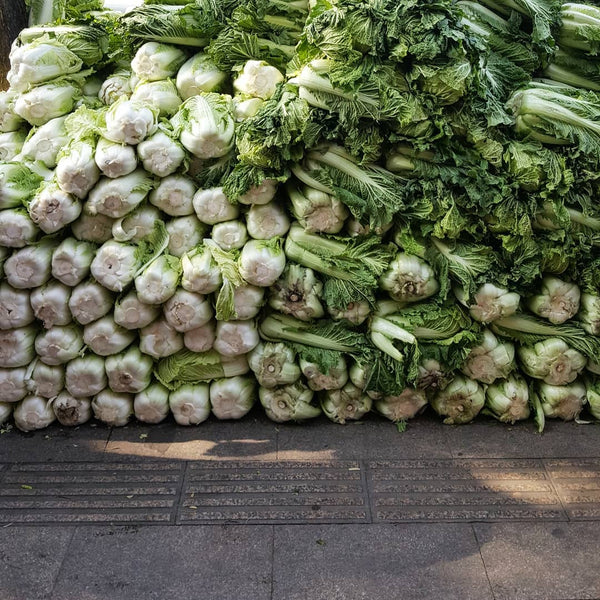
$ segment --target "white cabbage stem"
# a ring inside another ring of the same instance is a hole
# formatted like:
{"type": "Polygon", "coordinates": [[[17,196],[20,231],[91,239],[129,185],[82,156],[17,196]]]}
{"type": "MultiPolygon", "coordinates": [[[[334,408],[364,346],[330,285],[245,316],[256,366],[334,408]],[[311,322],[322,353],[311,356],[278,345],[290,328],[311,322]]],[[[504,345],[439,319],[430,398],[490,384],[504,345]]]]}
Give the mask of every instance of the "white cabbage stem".
{"type": "Polygon", "coordinates": [[[193,425],[197,425],[208,419],[211,410],[208,384],[181,385],[177,390],[171,392],[169,398],[169,405],[174,418],[177,424],[186,426],[193,425]]]}
{"type": "Polygon", "coordinates": [[[98,94],[100,101],[107,106],[114,104],[120,97],[129,97],[132,91],[130,85],[131,71],[124,69],[118,69],[104,80],[98,94]]]}
{"type": "Polygon", "coordinates": [[[68,363],[65,370],[65,386],[67,390],[73,397],[80,398],[90,397],[99,393],[106,388],[108,383],[105,371],[105,359],[99,356],[92,354],[88,354],[76,358],[68,363]]]}
{"type": "Polygon", "coordinates": [[[26,290],[12,288],[9,284],[2,282],[0,285],[0,329],[4,330],[24,327],[31,324],[36,319],[30,303],[30,293],[26,290]]]}
{"type": "Polygon", "coordinates": [[[210,302],[205,296],[179,288],[175,293],[164,305],[163,309],[165,318],[170,325],[178,332],[186,332],[201,327],[207,323],[212,319],[214,313],[210,302]]]}
{"type": "Polygon", "coordinates": [[[557,385],[565,385],[573,382],[586,366],[587,358],[575,349],[569,347],[563,340],[556,338],[548,338],[531,346],[519,346],[518,353],[521,367],[525,374],[531,377],[543,380],[546,384],[557,385]]]}
{"type": "Polygon", "coordinates": [[[137,153],[145,169],[149,172],[159,177],[166,177],[176,172],[184,162],[186,156],[186,152],[181,144],[163,131],[158,131],[137,146],[137,153]]]}
{"type": "Polygon", "coordinates": [[[103,286],[112,291],[119,292],[133,282],[135,275],[141,266],[141,262],[138,256],[137,246],[114,241],[108,241],[99,248],[91,265],[91,272],[93,277],[103,286]]]}
{"type": "Polygon", "coordinates": [[[388,292],[392,299],[402,302],[413,302],[425,299],[437,293],[439,286],[432,268],[421,258],[401,252],[391,262],[388,270],[380,277],[380,287],[388,292]]]}
{"type": "Polygon", "coordinates": [[[201,159],[219,158],[228,154],[234,143],[235,125],[233,117],[233,104],[230,96],[213,93],[202,93],[202,94],[188,98],[182,105],[179,111],[172,119],[173,129],[179,133],[180,140],[184,147],[195,156],[201,159]]]}
{"type": "Polygon", "coordinates": [[[147,42],[140,47],[133,58],[131,65],[133,71],[141,81],[157,81],[166,79],[175,76],[180,67],[183,65],[187,58],[185,52],[173,46],[156,42],[147,42]]]}
{"type": "Polygon", "coordinates": [[[135,394],[140,392],[147,388],[151,382],[154,362],[151,357],[142,354],[137,347],[133,346],[126,351],[116,355],[110,356],[106,359],[105,366],[109,387],[115,392],[131,393],[135,394]]]}
{"type": "Polygon", "coordinates": [[[86,140],[82,140],[71,144],[58,161],[55,173],[58,185],[62,190],[79,198],[84,199],[100,178],[101,173],[95,161],[95,153],[96,145],[86,140]]]}
{"type": "Polygon", "coordinates": [[[290,220],[281,204],[277,202],[272,201],[263,205],[252,205],[246,216],[246,224],[248,233],[252,238],[257,239],[268,240],[274,237],[283,237],[288,231],[290,227],[290,220]]]}
{"type": "Polygon", "coordinates": [[[69,308],[75,321],[82,325],[86,325],[106,315],[112,308],[114,302],[114,298],[110,291],[95,281],[89,281],[80,284],[73,289],[69,301],[69,308]]]}
{"type": "Polygon", "coordinates": [[[170,117],[178,111],[182,102],[174,82],[171,80],[164,80],[150,82],[144,81],[137,84],[130,98],[132,101],[153,106],[159,113],[159,117],[170,117]]]}
{"type": "Polygon", "coordinates": [[[234,311],[236,319],[242,321],[255,318],[259,313],[264,301],[265,288],[251,285],[242,285],[235,288],[233,292],[234,311]]]}
{"type": "Polygon", "coordinates": [[[33,88],[17,97],[14,106],[15,113],[34,126],[41,126],[53,119],[67,114],[73,111],[77,99],[80,93],[77,87],[66,80],[42,85],[33,88]]]}
{"type": "Polygon", "coordinates": [[[162,422],[169,414],[169,391],[166,387],[159,383],[152,383],[144,390],[135,395],[133,407],[136,419],[145,423],[156,424],[162,422]]]}
{"type": "Polygon", "coordinates": [[[42,332],[35,338],[35,350],[40,359],[47,365],[57,365],[64,364],[72,360],[81,354],[84,344],[82,333],[79,327],[73,325],[71,326],[57,326],[42,332]]]}
{"type": "Polygon", "coordinates": [[[381,415],[390,420],[396,422],[404,421],[416,417],[428,405],[426,394],[422,389],[406,388],[399,395],[386,396],[375,400],[374,404],[375,408],[381,415]]]}
{"type": "Polygon", "coordinates": [[[101,356],[107,356],[121,352],[135,340],[136,336],[135,332],[124,328],[118,325],[115,321],[112,315],[106,315],[100,319],[85,326],[83,333],[83,339],[92,352],[101,356]]]}
{"type": "Polygon", "coordinates": [[[156,223],[162,220],[162,216],[159,210],[155,207],[144,203],[124,217],[115,221],[112,227],[113,239],[120,242],[138,242],[153,232],[156,223]]]}
{"type": "Polygon", "coordinates": [[[200,353],[206,352],[212,349],[213,347],[216,335],[216,330],[215,321],[210,321],[204,325],[194,329],[184,332],[184,345],[189,351],[200,353]]]}
{"type": "Polygon", "coordinates": [[[223,192],[222,188],[201,189],[194,195],[193,202],[193,207],[199,220],[206,224],[213,225],[217,223],[236,219],[239,215],[239,211],[238,207],[230,202],[223,192]]]}
{"type": "Polygon", "coordinates": [[[90,193],[88,200],[88,209],[92,214],[97,213],[113,218],[123,217],[134,210],[146,197],[154,184],[150,176],[143,169],[138,169],[128,175],[114,179],[103,177],[90,193]]]}
{"type": "Polygon", "coordinates": [[[135,277],[135,287],[139,300],[147,304],[161,305],[174,295],[177,289],[181,275],[181,261],[176,257],[163,254],[155,259],[148,265],[144,269],[139,275],[135,277]]]}
{"type": "Polygon", "coordinates": [[[101,392],[92,399],[92,407],[95,417],[109,426],[125,426],[133,413],[133,397],[129,394],[113,392],[107,389],[101,392]]]}
{"type": "Polygon", "coordinates": [[[278,85],[284,81],[284,77],[278,69],[270,65],[264,61],[251,60],[246,62],[240,74],[233,82],[233,86],[236,91],[250,97],[257,97],[266,100],[273,96],[278,85]]]}
{"type": "Polygon", "coordinates": [[[33,244],[40,233],[40,229],[31,218],[27,210],[22,208],[0,210],[0,245],[11,248],[21,248],[33,244]]]}
{"type": "Polygon", "coordinates": [[[108,140],[104,138],[100,138],[97,144],[94,158],[97,165],[104,175],[110,178],[117,178],[125,176],[136,170],[138,162],[135,149],[131,146],[121,143],[108,140]]]}
{"type": "Polygon", "coordinates": [[[278,386],[291,384],[295,382],[300,378],[301,372],[296,360],[296,353],[289,347],[283,343],[278,343],[260,342],[248,355],[248,363],[260,385],[267,388],[273,388],[278,386]]]}
{"type": "Polygon", "coordinates": [[[54,411],[52,410],[51,403],[48,399],[38,396],[28,396],[15,407],[13,414],[14,421],[18,429],[25,432],[43,429],[49,426],[55,419],[54,411]]]}
{"type": "Polygon", "coordinates": [[[35,338],[37,331],[36,327],[31,326],[13,329],[0,330],[0,368],[9,368],[22,367],[31,363],[35,356],[36,351],[35,346],[35,338]]]}
{"type": "Polygon", "coordinates": [[[92,215],[87,211],[87,205],[85,205],[80,218],[71,224],[71,231],[76,239],[90,242],[100,244],[104,243],[111,239],[114,219],[105,215],[98,214],[92,215]]]}
{"type": "Polygon", "coordinates": [[[74,427],[81,425],[89,421],[92,417],[91,398],[75,398],[66,392],[62,392],[57,397],[53,399],[51,404],[54,413],[57,419],[63,426],[74,427]]]}
{"type": "Polygon", "coordinates": [[[246,192],[238,197],[238,201],[240,204],[253,205],[263,205],[272,201],[276,197],[278,182],[272,179],[263,179],[259,185],[253,186],[246,192]]]}
{"type": "Polygon", "coordinates": [[[66,130],[65,125],[66,116],[62,116],[51,120],[42,126],[32,130],[24,144],[21,153],[21,158],[36,161],[40,161],[47,167],[51,169],[56,168],[59,151],[69,142],[69,136],[66,130]]]}
{"type": "Polygon", "coordinates": [[[51,268],[52,276],[59,281],[67,286],[74,287],[81,283],[89,274],[92,261],[96,250],[96,246],[88,242],[76,240],[75,238],[67,238],[60,243],[53,253],[52,257],[51,268]]]}
{"type": "Polygon", "coordinates": [[[16,251],[5,261],[4,266],[5,277],[10,285],[18,289],[29,289],[41,286],[49,280],[51,275],[51,266],[52,254],[56,246],[56,241],[52,240],[45,240],[35,245],[29,246],[16,251]]]}
{"type": "Polygon", "coordinates": [[[256,324],[252,319],[247,321],[219,321],[217,324],[215,341],[213,345],[214,349],[222,355],[228,357],[233,357],[240,356],[247,353],[257,346],[260,341],[256,324]]]}
{"type": "Polygon", "coordinates": [[[15,102],[19,96],[19,94],[12,90],[7,91],[0,91],[0,132],[10,132],[15,131],[21,127],[24,123],[24,119],[15,112],[15,102]]]}
{"type": "Polygon", "coordinates": [[[22,152],[27,135],[23,130],[18,130],[12,132],[0,133],[0,162],[9,162],[22,152]]]}
{"type": "Polygon", "coordinates": [[[242,221],[236,220],[232,220],[215,224],[212,229],[211,234],[211,239],[221,248],[226,251],[243,248],[248,239],[247,231],[245,225],[242,221]]]}
{"type": "Polygon", "coordinates": [[[140,340],[139,347],[142,352],[151,356],[156,359],[166,357],[171,355],[182,349],[184,345],[182,335],[178,332],[163,318],[160,318],[140,330],[140,340]]]}
{"type": "Polygon", "coordinates": [[[530,414],[529,401],[529,391],[527,383],[524,378],[517,375],[511,375],[507,379],[501,380],[488,387],[486,391],[486,410],[501,422],[514,423],[519,420],[523,420],[528,418],[530,414]]]}
{"type": "Polygon", "coordinates": [[[57,281],[52,280],[40,288],[33,289],[30,296],[30,303],[36,318],[42,322],[44,328],[48,329],[55,326],[65,326],[72,322],[72,316],[68,305],[71,294],[71,288],[57,281]]]}
{"type": "Polygon", "coordinates": [[[175,256],[180,257],[200,244],[206,233],[206,226],[193,215],[174,218],[166,223],[166,229],[169,235],[169,240],[168,249],[169,253],[175,256]]]}
{"type": "Polygon", "coordinates": [[[3,403],[13,403],[21,401],[24,397],[28,395],[28,389],[26,383],[26,378],[27,368],[24,367],[8,369],[0,368],[0,398],[3,403]]]}
{"type": "Polygon", "coordinates": [[[493,383],[496,379],[505,379],[516,366],[514,361],[515,353],[515,346],[510,342],[501,342],[490,330],[485,329],[483,333],[483,338],[480,344],[472,348],[462,367],[462,372],[469,377],[483,383],[489,384],[493,383]]]}
{"type": "Polygon", "coordinates": [[[274,284],[284,271],[286,264],[286,256],[281,246],[280,239],[276,239],[267,241],[261,240],[251,240],[246,243],[241,252],[239,262],[240,273],[245,280],[249,284],[261,287],[269,287],[274,284]]]}
{"type": "Polygon", "coordinates": [[[116,302],[114,310],[114,320],[120,326],[131,330],[140,329],[149,325],[160,315],[160,307],[146,304],[140,301],[134,289],[125,296],[116,302]]]}
{"type": "Polygon", "coordinates": [[[576,315],[579,310],[580,298],[580,291],[578,286],[572,283],[563,281],[555,277],[546,276],[542,279],[541,293],[528,299],[527,303],[530,310],[540,316],[547,319],[554,324],[561,324],[576,315]]]}
{"type": "Polygon", "coordinates": [[[204,246],[200,246],[190,251],[182,256],[182,278],[181,285],[186,290],[203,294],[208,294],[217,291],[222,283],[222,275],[209,249],[204,246]]]}
{"type": "Polygon", "coordinates": [[[152,204],[170,216],[183,216],[194,215],[193,199],[197,189],[196,184],[188,177],[181,175],[172,175],[162,179],[160,183],[150,194],[149,199],[152,204]]]}
{"type": "Polygon", "coordinates": [[[82,211],[82,204],[75,196],[62,190],[56,183],[51,182],[42,186],[28,205],[28,209],[31,219],[35,223],[46,233],[50,234],[62,230],[65,226],[74,221],[79,217],[82,211]]]}
{"type": "Polygon", "coordinates": [[[310,233],[326,233],[333,234],[338,233],[343,229],[345,220],[350,214],[343,203],[332,195],[305,185],[301,191],[290,185],[287,189],[293,214],[304,229],[310,233]]]}
{"type": "Polygon", "coordinates": [[[213,381],[210,385],[210,392],[209,390],[211,409],[215,417],[221,420],[230,419],[240,419],[246,415],[252,408],[257,398],[256,382],[253,377],[243,376],[237,376],[213,381]]]}
{"type": "Polygon", "coordinates": [[[48,399],[53,398],[59,394],[63,389],[65,385],[65,369],[63,365],[47,365],[37,358],[28,366],[25,381],[28,390],[31,394],[44,397],[48,399]]]}
{"type": "Polygon", "coordinates": [[[339,356],[336,364],[331,366],[325,374],[320,368],[318,364],[304,359],[300,359],[299,365],[309,387],[314,391],[340,389],[348,382],[348,371],[346,363],[343,357],[339,356]]]}
{"type": "Polygon", "coordinates": [[[158,119],[159,111],[152,106],[139,102],[124,98],[119,100],[110,106],[106,114],[106,128],[103,133],[104,137],[110,141],[131,145],[136,145],[153,134],[158,129],[158,119]]]}
{"type": "Polygon", "coordinates": [[[211,58],[206,53],[198,53],[182,65],[177,74],[176,85],[180,95],[184,100],[197,95],[203,92],[212,92],[219,91],[228,79],[229,74],[219,70],[217,66],[211,58]]]}
{"type": "MultiPolygon", "coordinates": [[[[468,306],[471,317],[475,320],[484,323],[490,323],[498,319],[510,316],[518,310],[520,299],[519,293],[509,292],[507,289],[498,287],[492,284],[483,284],[473,296],[472,303],[468,306]]],[[[467,306],[467,304],[463,297],[464,295],[460,289],[455,289],[455,292],[460,302],[467,306]]]]}

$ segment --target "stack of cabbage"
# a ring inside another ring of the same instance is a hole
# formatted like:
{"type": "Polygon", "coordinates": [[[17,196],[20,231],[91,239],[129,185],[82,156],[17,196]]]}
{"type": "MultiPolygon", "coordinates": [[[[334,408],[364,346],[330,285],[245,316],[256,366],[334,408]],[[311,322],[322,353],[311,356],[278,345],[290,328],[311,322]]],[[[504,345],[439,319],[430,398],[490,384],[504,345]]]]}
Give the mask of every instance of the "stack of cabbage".
{"type": "Polygon", "coordinates": [[[588,402],[592,415],[600,413],[600,261],[599,169],[600,131],[600,8],[541,0],[407,0],[219,0],[157,1],[119,12],[111,1],[32,1],[32,24],[12,47],[9,91],[0,93],[0,241],[3,269],[0,297],[0,423],[12,415],[20,429],[42,428],[56,418],[64,425],[81,424],[94,416],[110,425],[124,425],[133,413],[141,421],[156,424],[172,413],[178,424],[198,424],[209,417],[241,418],[258,398],[268,416],[276,421],[307,420],[323,412],[336,423],[359,418],[371,410],[402,423],[430,405],[448,423],[466,423],[483,411],[506,423],[528,418],[531,406],[541,429],[545,416],[574,420],[588,402]]]}

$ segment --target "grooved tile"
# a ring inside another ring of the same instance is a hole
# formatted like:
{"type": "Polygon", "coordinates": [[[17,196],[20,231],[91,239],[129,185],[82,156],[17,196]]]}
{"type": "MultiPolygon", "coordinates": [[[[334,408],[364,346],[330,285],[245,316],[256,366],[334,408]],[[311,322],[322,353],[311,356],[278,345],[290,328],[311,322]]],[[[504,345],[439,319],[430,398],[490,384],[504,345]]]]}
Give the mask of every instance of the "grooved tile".
{"type": "Polygon", "coordinates": [[[541,462],[537,460],[517,459],[442,459],[434,460],[370,461],[367,472],[374,522],[451,521],[538,520],[566,520],[566,515],[541,462]]]}
{"type": "Polygon", "coordinates": [[[564,506],[566,512],[571,519],[600,519],[600,458],[582,458],[580,459],[554,459],[544,461],[547,471],[564,506]]]}
{"type": "Polygon", "coordinates": [[[150,462],[144,463],[41,463],[15,464],[3,473],[3,483],[0,489],[0,523],[44,523],[169,522],[176,508],[178,485],[182,472],[182,464],[150,462]]]}
{"type": "Polygon", "coordinates": [[[178,522],[250,522],[263,523],[294,522],[367,522],[368,510],[359,464],[355,461],[317,462],[287,462],[255,462],[195,463],[189,464],[178,522]]]}

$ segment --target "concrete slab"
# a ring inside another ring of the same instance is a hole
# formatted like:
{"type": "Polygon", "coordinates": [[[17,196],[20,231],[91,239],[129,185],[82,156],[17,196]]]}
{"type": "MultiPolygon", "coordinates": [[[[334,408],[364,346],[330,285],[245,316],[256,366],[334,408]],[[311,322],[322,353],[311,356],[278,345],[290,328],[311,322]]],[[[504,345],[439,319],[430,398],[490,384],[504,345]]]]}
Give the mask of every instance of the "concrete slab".
{"type": "Polygon", "coordinates": [[[89,527],[77,529],[54,589],[52,600],[164,600],[171,597],[180,600],[229,600],[241,598],[256,600],[270,599],[271,581],[272,529],[268,526],[244,527],[231,526],[209,527],[171,527],[155,526],[146,528],[130,527],[89,527]]]}
{"type": "Polygon", "coordinates": [[[393,525],[283,526],[275,528],[273,583],[273,600],[373,600],[405,600],[442,598],[446,600],[492,600],[492,596],[475,539],[469,525],[442,524],[434,525],[412,525],[393,525]]]}
{"type": "Polygon", "coordinates": [[[444,426],[443,430],[453,457],[466,458],[480,458],[485,457],[496,458],[558,458],[598,456],[598,428],[593,426],[547,419],[543,434],[538,433],[534,423],[530,421],[509,425],[499,423],[494,419],[482,417],[480,420],[466,425],[452,426],[444,426]]]}
{"type": "Polygon", "coordinates": [[[277,431],[274,424],[264,417],[258,418],[250,416],[238,421],[218,421],[212,418],[197,426],[185,427],[177,425],[171,420],[158,425],[149,425],[133,422],[125,427],[113,429],[110,439],[106,447],[106,454],[114,458],[119,456],[131,459],[147,457],[186,460],[272,460],[276,458],[277,431]]]}
{"type": "Polygon", "coordinates": [[[381,418],[373,417],[367,422],[363,432],[364,442],[364,459],[385,459],[426,458],[450,458],[452,454],[445,435],[445,426],[434,415],[426,414],[407,422],[405,431],[399,432],[397,426],[388,420],[381,418]]]}
{"type": "Polygon", "coordinates": [[[0,462],[41,461],[53,462],[68,461],[86,461],[103,460],[103,452],[111,431],[107,426],[90,423],[74,428],[63,427],[55,423],[45,429],[33,432],[24,433],[13,427],[9,432],[0,435],[0,462]]]}
{"type": "Polygon", "coordinates": [[[486,569],[496,600],[583,600],[600,598],[600,523],[567,523],[545,524],[537,523],[473,524],[486,569]]]}
{"type": "Polygon", "coordinates": [[[46,600],[50,598],[53,587],[75,529],[64,527],[43,527],[33,528],[12,526],[10,527],[0,527],[0,599],[5,600],[46,600]]]}

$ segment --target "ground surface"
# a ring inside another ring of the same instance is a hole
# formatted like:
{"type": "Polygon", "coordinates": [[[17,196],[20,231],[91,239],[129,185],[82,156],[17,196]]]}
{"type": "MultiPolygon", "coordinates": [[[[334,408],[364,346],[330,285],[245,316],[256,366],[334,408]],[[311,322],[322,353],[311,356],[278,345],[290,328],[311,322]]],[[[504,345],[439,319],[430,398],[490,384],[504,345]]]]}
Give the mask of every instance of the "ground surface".
{"type": "Polygon", "coordinates": [[[359,424],[340,426],[321,420],[302,426],[272,424],[257,412],[239,423],[208,422],[194,429],[167,424],[109,429],[99,425],[68,429],[56,426],[28,435],[13,430],[0,436],[0,600],[166,600],[343,600],[480,599],[567,600],[600,599],[600,426],[550,422],[541,437],[530,423],[509,427],[485,420],[463,427],[449,427],[425,416],[400,433],[388,422],[374,418],[359,424]]]}

